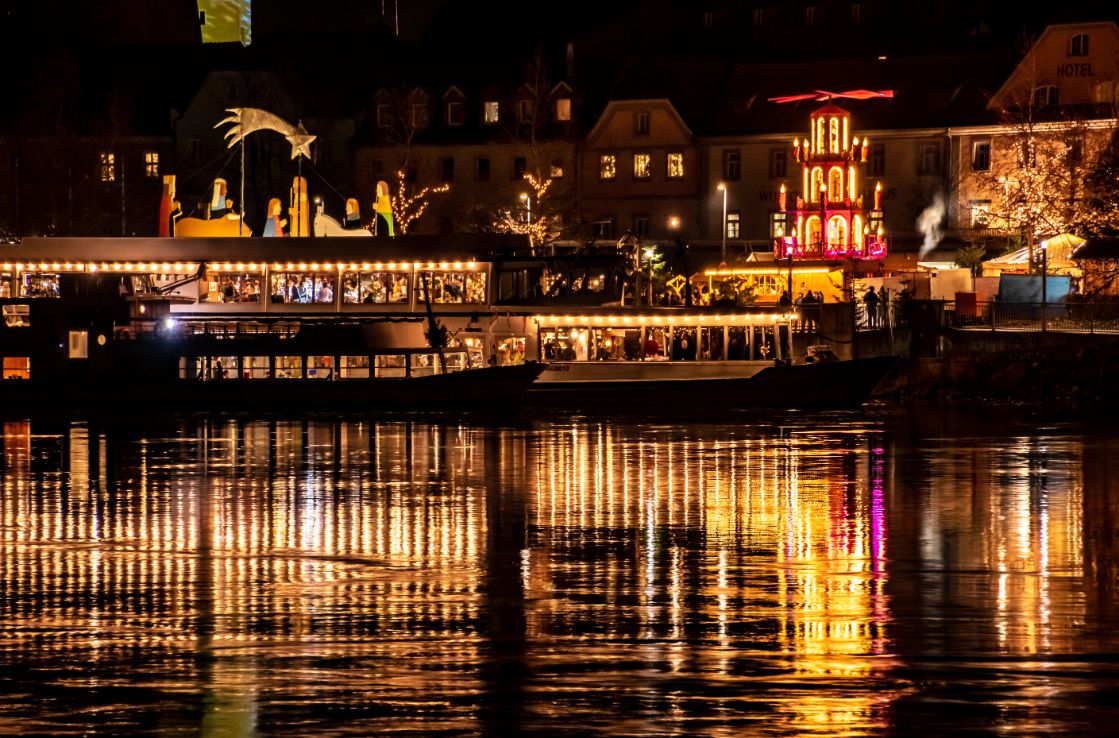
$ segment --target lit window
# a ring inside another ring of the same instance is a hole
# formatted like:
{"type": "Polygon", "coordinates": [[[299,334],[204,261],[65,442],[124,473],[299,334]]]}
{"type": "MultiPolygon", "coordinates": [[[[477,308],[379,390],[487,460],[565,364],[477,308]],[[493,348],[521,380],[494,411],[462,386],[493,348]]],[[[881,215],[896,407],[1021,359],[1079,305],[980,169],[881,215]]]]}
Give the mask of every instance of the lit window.
{"type": "Polygon", "coordinates": [[[1033,97],[1033,108],[1039,108],[1050,107],[1058,105],[1059,97],[1059,89],[1055,86],[1048,85],[1042,86],[1035,89],[1033,97]]]}
{"type": "Polygon", "coordinates": [[[972,171],[988,171],[990,168],[990,147],[991,145],[989,141],[978,141],[973,143],[972,171]]]}
{"type": "Polygon", "coordinates": [[[1075,34],[1070,38],[1069,51],[1069,56],[1087,56],[1089,47],[1089,38],[1087,34],[1075,34]]]}
{"type": "Polygon", "coordinates": [[[499,106],[497,101],[485,101],[483,104],[483,122],[486,124],[495,124],[499,122],[499,106]]]}
{"type": "Polygon", "coordinates": [[[786,213],[774,212],[770,214],[770,238],[779,238],[786,235],[786,213]]]}
{"type": "Polygon", "coordinates": [[[685,173],[684,164],[684,157],[683,153],[669,153],[667,156],[667,178],[683,178],[685,173]]]}
{"type": "Polygon", "coordinates": [[[112,182],[116,181],[116,175],[115,154],[112,152],[101,152],[99,156],[100,166],[100,181],[105,182],[112,182]]]}
{"type": "Polygon", "coordinates": [[[1119,100],[1119,83],[1111,81],[1105,81],[1094,85],[1093,90],[1093,98],[1096,103],[1113,103],[1119,100]]]}
{"type": "Polygon", "coordinates": [[[556,120],[564,122],[571,120],[571,99],[567,98],[561,98],[556,101],[556,120]]]}
{"type": "Polygon", "coordinates": [[[563,160],[557,157],[552,159],[550,165],[550,177],[553,179],[563,178],[564,172],[563,160]]]}
{"type": "Polygon", "coordinates": [[[158,152],[145,152],[145,175],[149,178],[157,178],[160,176],[159,161],[159,156],[158,152]]]}
{"type": "Polygon", "coordinates": [[[448,126],[459,126],[463,124],[463,104],[457,101],[447,102],[446,113],[448,126]]]}
{"type": "Polygon", "coordinates": [[[377,104],[376,113],[376,120],[378,127],[385,128],[391,127],[392,123],[391,108],[389,104],[377,104]]]}
{"type": "Polygon", "coordinates": [[[726,237],[729,239],[736,239],[740,238],[741,215],[739,211],[728,211],[726,223],[726,237]]]}
{"type": "Polygon", "coordinates": [[[30,357],[3,356],[2,378],[6,380],[11,379],[30,379],[30,357]]]}
{"type": "Polygon", "coordinates": [[[616,156],[612,154],[605,154],[600,156],[600,179],[605,180],[612,180],[616,178],[616,156]]]}
{"type": "Polygon", "coordinates": [[[741,152],[737,149],[729,149],[723,151],[723,179],[731,181],[736,181],[740,179],[741,173],[741,152]]]}
{"type": "Polygon", "coordinates": [[[648,111],[636,111],[634,114],[634,130],[636,135],[648,135],[650,130],[650,115],[648,111]]]}
{"type": "Polygon", "coordinates": [[[520,123],[530,123],[534,120],[535,108],[534,101],[530,99],[521,99],[518,104],[518,119],[520,123]]]}
{"type": "Polygon", "coordinates": [[[989,227],[991,200],[970,200],[971,218],[971,228],[985,228],[989,227]]]}
{"type": "Polygon", "coordinates": [[[642,153],[633,155],[633,175],[635,179],[647,179],[651,177],[651,155],[642,153]]]}

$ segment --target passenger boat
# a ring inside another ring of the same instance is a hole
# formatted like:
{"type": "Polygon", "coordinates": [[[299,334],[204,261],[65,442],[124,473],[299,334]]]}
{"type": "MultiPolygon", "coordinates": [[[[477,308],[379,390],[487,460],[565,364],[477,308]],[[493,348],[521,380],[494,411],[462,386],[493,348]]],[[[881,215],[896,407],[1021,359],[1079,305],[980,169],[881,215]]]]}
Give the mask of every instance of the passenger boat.
{"type": "Polygon", "coordinates": [[[526,397],[533,403],[564,406],[633,407],[853,406],[862,402],[890,367],[893,359],[832,362],[811,366],[794,366],[791,315],[774,310],[647,308],[620,305],[571,308],[577,301],[620,302],[626,298],[622,255],[533,256],[523,237],[481,236],[382,238],[27,239],[0,247],[0,355],[4,359],[0,403],[69,406],[155,401],[162,407],[365,409],[509,409],[526,397]]]}
{"type": "Polygon", "coordinates": [[[750,407],[856,407],[862,404],[899,361],[893,356],[793,365],[791,356],[794,314],[772,312],[713,311],[645,308],[640,310],[585,310],[578,314],[536,316],[538,339],[547,366],[529,395],[534,404],[651,410],[666,408],[740,409],[750,407]]]}

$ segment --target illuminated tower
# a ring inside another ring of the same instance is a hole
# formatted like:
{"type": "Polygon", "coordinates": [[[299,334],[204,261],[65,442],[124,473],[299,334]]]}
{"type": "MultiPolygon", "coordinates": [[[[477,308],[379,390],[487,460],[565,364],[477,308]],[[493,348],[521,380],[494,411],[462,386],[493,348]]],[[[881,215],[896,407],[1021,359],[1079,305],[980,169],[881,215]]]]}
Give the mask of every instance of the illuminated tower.
{"type": "Polygon", "coordinates": [[[859,188],[862,180],[859,166],[867,160],[868,140],[851,137],[849,111],[829,103],[810,114],[810,135],[804,139],[796,138],[793,143],[795,160],[802,164],[802,188],[794,209],[788,209],[785,186],[781,187],[778,208],[785,226],[777,234],[777,254],[779,258],[828,259],[832,258],[883,259],[887,250],[882,226],[881,183],[875,187],[873,209],[865,209],[859,188]]]}

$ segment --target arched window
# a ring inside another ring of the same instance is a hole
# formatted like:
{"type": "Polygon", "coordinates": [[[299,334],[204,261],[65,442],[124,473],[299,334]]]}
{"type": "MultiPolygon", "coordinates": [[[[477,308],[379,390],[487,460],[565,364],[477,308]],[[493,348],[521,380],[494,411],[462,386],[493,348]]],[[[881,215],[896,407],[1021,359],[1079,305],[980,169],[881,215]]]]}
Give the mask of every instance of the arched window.
{"type": "Polygon", "coordinates": [[[816,167],[811,170],[810,178],[811,182],[811,202],[817,202],[820,200],[820,190],[823,183],[823,171],[821,167],[816,167]]]}
{"type": "Polygon", "coordinates": [[[844,199],[843,172],[840,167],[833,167],[829,170],[828,181],[828,190],[830,199],[835,201],[844,199]]]}
{"type": "Polygon", "coordinates": [[[824,118],[820,118],[817,123],[817,129],[815,151],[822,154],[825,150],[825,131],[826,121],[824,118]]]}
{"type": "Polygon", "coordinates": [[[830,153],[837,154],[839,153],[840,135],[839,118],[831,117],[829,124],[829,149],[830,153]]]}
{"type": "Polygon", "coordinates": [[[819,245],[822,239],[822,229],[820,217],[814,215],[809,217],[806,221],[805,226],[805,244],[809,247],[814,247],[819,245]]]}
{"type": "Polygon", "coordinates": [[[1072,35],[1070,39],[1068,56],[1087,56],[1089,48],[1089,38],[1087,34],[1082,33],[1072,35]]]}
{"type": "Polygon", "coordinates": [[[1059,90],[1056,86],[1050,85],[1046,85],[1035,88],[1032,101],[1034,109],[1039,108],[1052,107],[1058,105],[1059,101],[1059,90]]]}
{"type": "Polygon", "coordinates": [[[828,246],[833,249],[845,250],[847,245],[847,222],[845,218],[841,216],[835,216],[828,220],[828,246]]]}
{"type": "Polygon", "coordinates": [[[863,245],[863,226],[862,217],[859,215],[854,215],[852,221],[852,242],[861,248],[863,245]]]}

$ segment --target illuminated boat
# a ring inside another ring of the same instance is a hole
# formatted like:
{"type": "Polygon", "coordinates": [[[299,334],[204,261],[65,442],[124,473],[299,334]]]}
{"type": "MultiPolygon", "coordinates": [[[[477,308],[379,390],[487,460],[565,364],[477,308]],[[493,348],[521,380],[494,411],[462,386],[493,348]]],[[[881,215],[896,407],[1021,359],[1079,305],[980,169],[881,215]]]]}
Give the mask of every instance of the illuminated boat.
{"type": "Polygon", "coordinates": [[[709,311],[677,308],[591,309],[576,314],[536,315],[537,341],[546,368],[529,393],[533,404],[650,411],[668,408],[738,409],[752,407],[856,407],[863,404],[899,361],[893,356],[793,364],[791,358],[793,314],[777,312],[709,311]]]}

